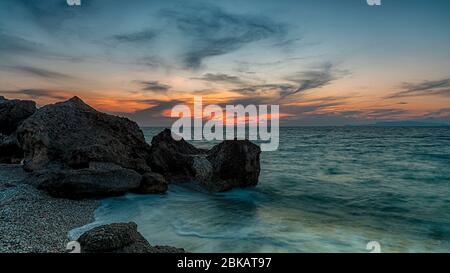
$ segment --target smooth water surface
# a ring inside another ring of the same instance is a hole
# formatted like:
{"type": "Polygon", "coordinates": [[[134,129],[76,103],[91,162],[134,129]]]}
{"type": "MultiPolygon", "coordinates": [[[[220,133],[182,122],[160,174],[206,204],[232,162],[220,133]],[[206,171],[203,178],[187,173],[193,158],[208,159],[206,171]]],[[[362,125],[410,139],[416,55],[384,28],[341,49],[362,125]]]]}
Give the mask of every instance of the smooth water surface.
{"type": "MultiPolygon", "coordinates": [[[[171,184],[168,194],[162,195],[137,195],[129,194],[123,197],[106,199],[96,213],[96,222],[71,232],[73,237],[90,227],[103,223],[123,221],[134,221],[138,223],[140,232],[153,244],[171,245],[184,248],[190,252],[367,252],[366,245],[369,241],[379,241],[384,252],[450,252],[450,128],[411,128],[335,127],[323,128],[301,127],[297,128],[281,128],[279,151],[262,153],[262,169],[259,185],[255,188],[234,190],[226,193],[210,194],[171,184]]],[[[144,128],[147,141],[162,128],[144,128]]],[[[211,147],[211,143],[193,143],[198,146],[211,147]]]]}

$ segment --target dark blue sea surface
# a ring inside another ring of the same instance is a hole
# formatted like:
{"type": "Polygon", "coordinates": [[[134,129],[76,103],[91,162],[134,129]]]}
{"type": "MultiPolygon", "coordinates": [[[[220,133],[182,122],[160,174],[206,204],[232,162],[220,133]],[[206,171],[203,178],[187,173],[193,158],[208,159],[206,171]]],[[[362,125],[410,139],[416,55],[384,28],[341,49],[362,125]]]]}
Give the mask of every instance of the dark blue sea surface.
{"type": "MultiPolygon", "coordinates": [[[[262,170],[258,186],[250,189],[238,189],[225,193],[212,194],[177,185],[171,185],[166,195],[129,195],[104,200],[101,207],[97,210],[94,223],[71,232],[72,237],[93,226],[109,222],[134,221],[138,223],[140,232],[153,244],[171,245],[184,248],[190,252],[367,252],[366,245],[369,241],[379,241],[382,252],[450,252],[450,128],[348,127],[297,127],[299,128],[280,128],[280,147],[278,151],[262,153],[262,170]]],[[[162,128],[144,128],[145,135],[148,141],[162,128]]],[[[212,143],[193,143],[198,146],[211,147],[212,143]]]]}

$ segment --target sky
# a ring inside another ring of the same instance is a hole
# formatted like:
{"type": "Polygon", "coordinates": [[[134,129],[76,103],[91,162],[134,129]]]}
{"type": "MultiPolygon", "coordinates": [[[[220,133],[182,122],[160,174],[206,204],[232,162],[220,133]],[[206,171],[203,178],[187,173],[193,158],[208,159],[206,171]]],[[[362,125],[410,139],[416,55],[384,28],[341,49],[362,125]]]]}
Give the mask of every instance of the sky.
{"type": "Polygon", "coordinates": [[[382,0],[381,6],[369,6],[365,0],[143,0],[81,0],[81,6],[68,6],[65,0],[0,0],[0,95],[7,98],[32,99],[40,106],[78,96],[98,110],[131,118],[143,126],[166,126],[171,124],[170,109],[177,104],[192,104],[194,96],[202,96],[204,104],[234,105],[263,104],[280,105],[280,124],[288,126],[369,124],[381,121],[416,120],[450,124],[450,0],[382,0]]]}

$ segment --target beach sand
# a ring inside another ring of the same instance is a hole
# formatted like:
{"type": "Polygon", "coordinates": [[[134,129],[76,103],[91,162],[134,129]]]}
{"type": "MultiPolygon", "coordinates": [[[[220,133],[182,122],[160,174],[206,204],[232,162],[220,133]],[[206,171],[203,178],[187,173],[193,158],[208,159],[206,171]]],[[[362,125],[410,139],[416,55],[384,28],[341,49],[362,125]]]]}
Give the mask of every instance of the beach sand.
{"type": "Polygon", "coordinates": [[[0,164],[0,253],[9,252],[30,253],[65,252],[66,246],[68,242],[68,232],[73,229],[84,225],[93,221],[94,211],[98,207],[100,202],[96,200],[81,200],[79,201],[53,198],[46,194],[24,183],[23,179],[27,176],[20,165],[4,165],[0,164]]]}

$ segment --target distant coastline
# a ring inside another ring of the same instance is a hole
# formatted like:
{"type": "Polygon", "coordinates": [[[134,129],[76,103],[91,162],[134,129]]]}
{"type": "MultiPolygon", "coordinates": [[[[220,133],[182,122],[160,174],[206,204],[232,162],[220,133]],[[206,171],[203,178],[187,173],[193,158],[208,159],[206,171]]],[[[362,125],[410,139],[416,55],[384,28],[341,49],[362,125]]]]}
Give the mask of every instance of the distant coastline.
{"type": "Polygon", "coordinates": [[[377,122],[372,124],[358,125],[347,125],[345,126],[352,127],[450,127],[450,124],[442,123],[427,122],[417,121],[385,121],[381,122],[377,122]]]}
{"type": "MultiPolygon", "coordinates": [[[[355,124],[333,125],[280,125],[280,128],[285,128],[312,127],[310,128],[319,127],[317,128],[324,127],[322,128],[331,127],[450,127],[450,124],[445,123],[414,121],[384,121],[380,122],[365,124],[355,124]]],[[[171,126],[165,125],[157,126],[141,125],[140,128],[166,128],[171,126]]]]}

